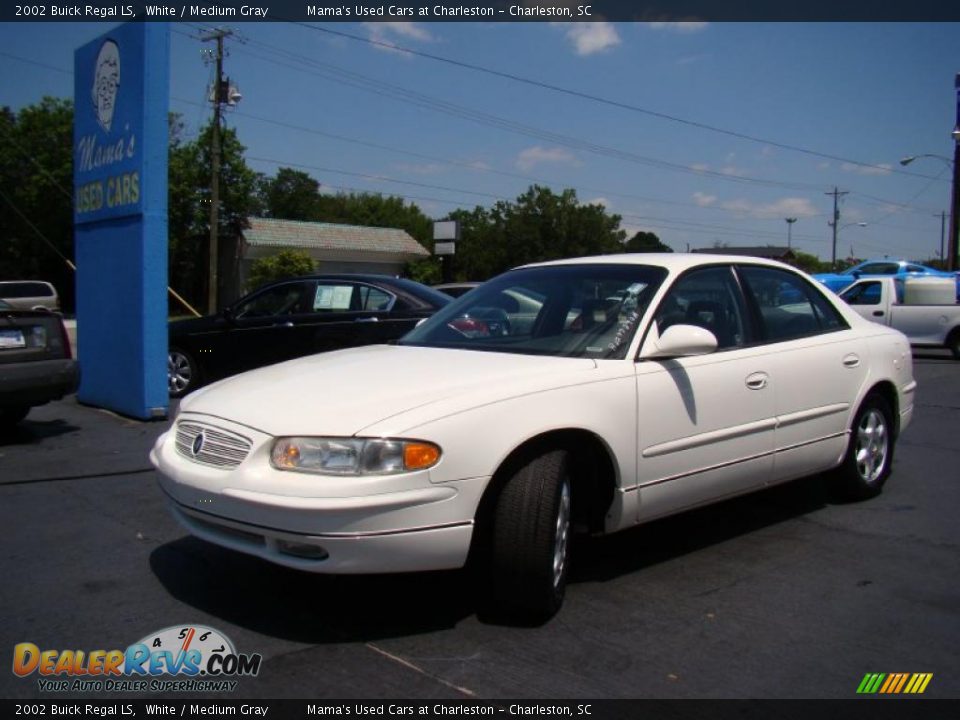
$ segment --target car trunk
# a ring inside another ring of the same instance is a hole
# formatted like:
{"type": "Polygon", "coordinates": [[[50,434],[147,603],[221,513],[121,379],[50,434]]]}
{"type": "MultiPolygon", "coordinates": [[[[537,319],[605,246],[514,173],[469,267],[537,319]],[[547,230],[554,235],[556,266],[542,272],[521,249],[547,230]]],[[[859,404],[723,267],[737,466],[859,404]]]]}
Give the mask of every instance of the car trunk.
{"type": "Polygon", "coordinates": [[[48,360],[67,359],[71,357],[70,345],[60,316],[49,312],[36,311],[0,310],[0,364],[17,363],[48,360]]]}

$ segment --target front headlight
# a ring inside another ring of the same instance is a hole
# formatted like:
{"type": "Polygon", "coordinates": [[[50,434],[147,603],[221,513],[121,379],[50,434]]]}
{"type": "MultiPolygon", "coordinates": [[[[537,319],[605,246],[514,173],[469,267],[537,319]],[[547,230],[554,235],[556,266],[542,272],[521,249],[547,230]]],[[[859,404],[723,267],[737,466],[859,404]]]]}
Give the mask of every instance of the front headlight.
{"type": "Polygon", "coordinates": [[[371,475],[399,473],[427,469],[436,465],[441,455],[441,449],[432,443],[412,440],[308,437],[286,437],[275,440],[271,453],[271,464],[275,469],[337,475],[371,475]]]}

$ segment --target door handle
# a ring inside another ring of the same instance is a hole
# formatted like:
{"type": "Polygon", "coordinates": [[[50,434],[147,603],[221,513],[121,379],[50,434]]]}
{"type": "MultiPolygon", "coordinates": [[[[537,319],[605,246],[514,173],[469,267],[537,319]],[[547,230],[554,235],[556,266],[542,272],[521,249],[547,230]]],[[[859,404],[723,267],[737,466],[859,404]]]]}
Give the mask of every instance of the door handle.
{"type": "Polygon", "coordinates": [[[287,322],[273,324],[275,328],[276,327],[290,328],[294,327],[294,323],[291,321],[285,321],[287,322]]]}
{"type": "Polygon", "coordinates": [[[876,317],[883,317],[884,315],[884,311],[875,311],[871,314],[876,317]]]}
{"type": "Polygon", "coordinates": [[[750,375],[745,379],[745,383],[748,388],[752,390],[759,390],[763,389],[767,386],[769,378],[767,374],[762,372],[758,372],[750,375]]]}
{"type": "Polygon", "coordinates": [[[854,354],[849,354],[843,358],[843,365],[848,368],[855,368],[859,366],[861,361],[858,355],[854,354]]]}
{"type": "Polygon", "coordinates": [[[379,322],[379,318],[374,316],[374,317],[363,318],[359,318],[354,322],[360,323],[364,323],[379,322]]]}

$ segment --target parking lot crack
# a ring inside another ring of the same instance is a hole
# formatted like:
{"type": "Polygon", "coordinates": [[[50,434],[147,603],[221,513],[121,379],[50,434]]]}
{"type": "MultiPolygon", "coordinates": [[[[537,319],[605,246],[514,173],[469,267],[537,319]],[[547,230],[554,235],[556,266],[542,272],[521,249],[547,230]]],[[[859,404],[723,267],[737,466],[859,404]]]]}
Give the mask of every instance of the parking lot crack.
{"type": "Polygon", "coordinates": [[[429,672],[409,661],[399,656],[393,654],[371,643],[365,643],[366,647],[384,657],[447,687],[467,697],[471,698],[476,697],[476,693],[467,688],[453,684],[434,674],[429,672]]]}

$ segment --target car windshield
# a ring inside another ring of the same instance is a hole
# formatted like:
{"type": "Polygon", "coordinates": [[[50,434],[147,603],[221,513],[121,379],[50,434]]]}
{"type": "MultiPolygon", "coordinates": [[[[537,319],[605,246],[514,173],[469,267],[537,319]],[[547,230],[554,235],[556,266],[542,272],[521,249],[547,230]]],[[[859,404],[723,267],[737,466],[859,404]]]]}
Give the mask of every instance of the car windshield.
{"type": "Polygon", "coordinates": [[[651,298],[667,274],[664,268],[642,265],[585,264],[545,266],[515,270],[493,279],[447,306],[404,337],[399,344],[423,347],[438,347],[527,354],[608,359],[623,359],[638,324],[651,298]]]}

